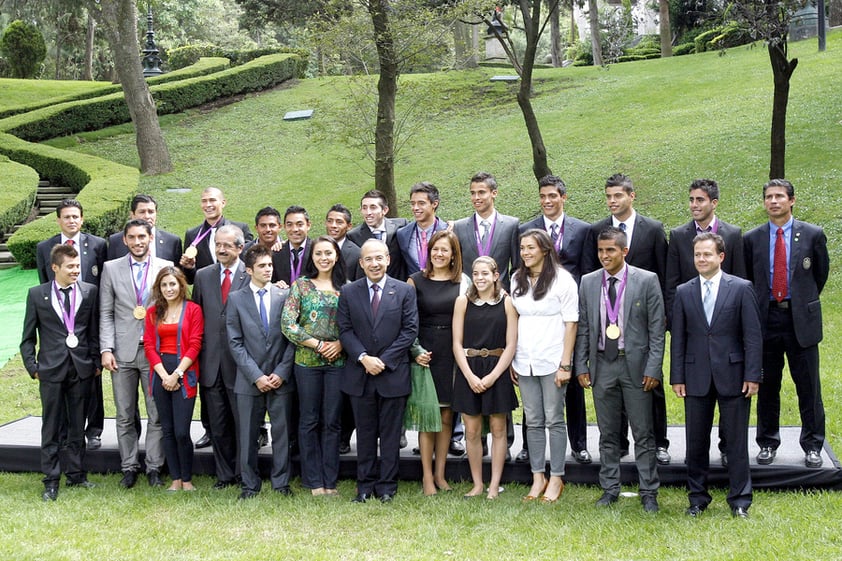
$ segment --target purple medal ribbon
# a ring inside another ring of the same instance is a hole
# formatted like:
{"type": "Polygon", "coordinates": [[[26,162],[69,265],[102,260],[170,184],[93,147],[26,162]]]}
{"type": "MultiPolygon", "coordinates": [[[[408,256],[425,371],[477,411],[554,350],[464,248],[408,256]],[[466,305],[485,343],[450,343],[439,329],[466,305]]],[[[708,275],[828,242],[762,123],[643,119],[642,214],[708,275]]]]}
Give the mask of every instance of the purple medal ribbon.
{"type": "Polygon", "coordinates": [[[71,285],[71,307],[72,313],[68,314],[64,305],[63,296],[58,287],[57,283],[54,282],[54,288],[57,299],[59,303],[59,307],[61,311],[63,322],[67,330],[69,335],[74,334],[75,328],[76,299],[77,289],[76,285],[71,285]]]}
{"type": "Polygon", "coordinates": [[[146,291],[149,270],[151,267],[151,262],[147,260],[142,281],[140,286],[138,289],[136,278],[133,269],[134,262],[131,255],[127,256],[129,260],[131,276],[133,285],[136,295],[136,301],[138,306],[144,306],[143,295],[146,291]]]}
{"type": "MultiPolygon", "coordinates": [[[[213,225],[209,225],[210,227],[204,231],[191,242],[190,247],[196,247],[203,239],[209,235],[212,230],[216,227],[223,218],[224,217],[220,217],[213,225]]],[[[214,248],[211,248],[212,253],[214,248]]]]}
{"type": "Polygon", "coordinates": [[[623,276],[616,290],[616,298],[613,308],[608,295],[607,278],[607,274],[603,275],[602,288],[603,294],[605,301],[606,315],[610,325],[618,325],[618,320],[620,307],[620,303],[622,299],[622,295],[627,282],[628,268],[627,266],[623,276]]]}
{"type": "Polygon", "coordinates": [[[477,216],[475,213],[474,218],[475,235],[477,242],[477,250],[479,256],[489,256],[491,247],[496,226],[496,220],[491,221],[491,228],[487,235],[486,243],[483,245],[479,231],[479,224],[477,220],[477,216]]]}
{"type": "Polygon", "coordinates": [[[294,251],[290,243],[290,269],[291,267],[290,283],[295,282],[300,275],[302,270],[304,258],[304,254],[306,249],[306,238],[299,248],[299,256],[297,268],[294,263],[294,251]]]}
{"type": "MultiPolygon", "coordinates": [[[[421,270],[425,269],[428,255],[428,248],[426,244],[422,244],[421,239],[420,230],[416,221],[415,226],[415,232],[414,232],[418,257],[419,267],[421,270]]],[[[439,219],[436,217],[433,225],[432,232],[436,232],[437,230],[439,219]]]]}

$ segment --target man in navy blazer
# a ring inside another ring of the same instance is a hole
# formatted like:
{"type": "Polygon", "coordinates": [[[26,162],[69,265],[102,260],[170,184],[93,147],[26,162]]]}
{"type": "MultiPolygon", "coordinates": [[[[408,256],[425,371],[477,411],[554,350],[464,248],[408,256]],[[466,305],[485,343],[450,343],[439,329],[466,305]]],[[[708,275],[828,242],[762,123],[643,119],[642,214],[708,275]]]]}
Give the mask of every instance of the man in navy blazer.
{"type": "Polygon", "coordinates": [[[411,390],[409,350],[418,333],[418,314],[415,292],[410,286],[387,275],[390,257],[386,244],[379,240],[367,240],[361,248],[360,265],[367,276],[343,287],[339,299],[337,319],[342,345],[348,356],[342,378],[342,391],[350,396],[357,429],[357,495],[352,501],[362,503],[377,495],[383,503],[390,502],[396,494],[401,433],[406,402],[411,390]],[[380,451],[379,474],[377,468],[378,438],[380,451]]]}
{"type": "Polygon", "coordinates": [[[825,233],[820,227],[795,219],[792,214],[795,197],[793,184],[783,179],[773,179],[764,185],[764,205],[770,221],[746,233],[744,238],[747,278],[753,283],[764,330],[763,370],[765,378],[758,395],[757,410],[757,442],[761,449],[756,461],[764,465],[773,463],[779,444],[780,390],[785,356],[797,393],[802,426],[800,444],[805,453],[805,466],[819,468],[823,461],[821,456],[825,435],[825,414],[821,395],[818,345],[823,336],[820,295],[829,275],[829,258],[825,233]],[[781,265],[777,265],[779,252],[781,265]]]}
{"type": "MultiPolygon", "coordinates": [[[[581,260],[590,224],[566,214],[564,206],[567,200],[567,186],[561,178],[553,175],[547,175],[539,180],[539,194],[542,214],[534,219],[520,226],[520,234],[532,229],[541,229],[547,231],[555,246],[563,266],[574,278],[578,286],[581,276],[581,260]]],[[[568,436],[571,446],[571,453],[576,461],[584,464],[591,463],[592,459],[587,449],[587,426],[584,390],[577,384],[569,384],[565,396],[565,409],[568,436]]],[[[528,461],[528,449],[525,436],[526,423],[524,418],[524,447],[522,452],[516,457],[516,461],[522,463],[528,461]]]]}
{"type": "Polygon", "coordinates": [[[427,181],[414,184],[410,191],[410,202],[415,221],[409,223],[399,229],[396,235],[406,269],[407,277],[423,269],[422,264],[426,264],[428,249],[427,242],[435,232],[447,229],[448,223],[440,219],[436,214],[440,201],[440,195],[436,186],[427,181]]]}
{"type": "Polygon", "coordinates": [[[394,279],[403,281],[407,279],[406,269],[396,235],[398,230],[407,224],[406,218],[386,218],[389,211],[387,199],[381,191],[374,189],[363,194],[360,209],[364,222],[347,232],[347,238],[361,248],[365,241],[372,238],[384,241],[388,247],[390,258],[390,263],[387,274],[394,279]]]}
{"type": "Polygon", "coordinates": [[[260,245],[255,245],[245,253],[245,266],[251,280],[248,286],[230,294],[226,309],[227,313],[226,322],[231,352],[237,367],[235,386],[239,419],[240,465],[242,480],[241,500],[250,499],[258,494],[262,486],[258,463],[258,431],[267,411],[271,424],[272,446],[272,465],[270,479],[274,492],[291,497],[288,427],[295,388],[293,375],[294,347],[281,333],[281,317],[288,290],[279,288],[271,283],[273,269],[271,252],[260,245]]]}
{"type": "MultiPolygon", "coordinates": [[[[157,217],[157,203],[151,195],[139,194],[132,199],[129,220],[139,219],[147,221],[153,228],[153,239],[150,245],[150,254],[175,263],[179,263],[182,253],[181,239],[177,236],[156,227],[157,217]]],[[[111,260],[128,254],[129,250],[123,241],[123,234],[122,231],[113,234],[108,238],[107,260],[111,260]]]]}
{"type": "Polygon", "coordinates": [[[759,313],[751,283],[722,271],[721,266],[726,256],[723,236],[710,232],[702,232],[693,241],[694,260],[698,275],[677,288],[673,311],[670,382],[676,395],[684,399],[689,499],[690,506],[685,513],[695,518],[704,511],[712,500],[707,488],[710,440],[714,410],[718,402],[720,417],[720,431],[724,438],[728,460],[729,490],[727,501],[735,516],[746,517],[752,501],[752,489],[748,451],[748,429],[751,404],[750,398],[757,393],[762,377],[762,337],[759,313]]]}
{"type": "Polygon", "coordinates": [[[55,280],[29,289],[20,350],[25,367],[32,378],[39,381],[39,391],[42,404],[41,461],[45,487],[42,497],[44,501],[56,500],[62,470],[66,474],[67,484],[73,486],[93,487],[88,483],[84,464],[85,445],[84,438],[85,405],[91,386],[91,380],[99,375],[99,362],[97,289],[94,285],[79,281],[80,263],[79,255],[75,247],[59,244],[51,250],[50,261],[55,280]],[[65,425],[66,437],[61,437],[62,425],[65,425]]]}

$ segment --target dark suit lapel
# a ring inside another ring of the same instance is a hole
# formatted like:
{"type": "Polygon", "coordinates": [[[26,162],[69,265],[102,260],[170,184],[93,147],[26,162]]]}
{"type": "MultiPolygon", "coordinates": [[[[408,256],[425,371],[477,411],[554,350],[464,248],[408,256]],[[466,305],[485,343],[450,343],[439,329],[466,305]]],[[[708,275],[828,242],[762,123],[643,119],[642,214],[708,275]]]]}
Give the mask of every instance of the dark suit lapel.
{"type": "MultiPolygon", "coordinates": [[[[688,312],[699,321],[702,323],[698,324],[707,326],[707,321],[704,309],[699,277],[695,276],[689,281],[690,287],[690,308],[688,312]]],[[[722,282],[720,285],[720,291],[722,287],[722,282]]]]}
{"type": "Polygon", "coordinates": [[[648,230],[641,216],[638,212],[636,215],[633,235],[626,259],[627,263],[634,261],[634,257],[639,250],[642,243],[641,238],[647,234],[648,230]]]}
{"type": "Polygon", "coordinates": [[[238,290],[245,287],[249,284],[250,279],[245,270],[244,265],[242,261],[238,261],[237,267],[233,275],[232,282],[231,292],[238,290]]]}
{"type": "Polygon", "coordinates": [[[391,277],[387,278],[383,288],[377,315],[373,320],[372,324],[375,330],[380,322],[386,310],[389,309],[394,308],[397,302],[397,287],[395,282],[391,277]]]}
{"type": "Polygon", "coordinates": [[[803,234],[802,224],[797,220],[793,220],[790,243],[789,266],[790,276],[789,274],[788,285],[791,285],[794,273],[801,262],[800,239],[803,234]]]}
{"type": "Polygon", "coordinates": [[[623,302],[624,324],[622,328],[625,333],[625,326],[629,320],[633,301],[636,299],[639,291],[638,284],[637,271],[626,265],[628,273],[626,285],[624,289],[623,302]]]}

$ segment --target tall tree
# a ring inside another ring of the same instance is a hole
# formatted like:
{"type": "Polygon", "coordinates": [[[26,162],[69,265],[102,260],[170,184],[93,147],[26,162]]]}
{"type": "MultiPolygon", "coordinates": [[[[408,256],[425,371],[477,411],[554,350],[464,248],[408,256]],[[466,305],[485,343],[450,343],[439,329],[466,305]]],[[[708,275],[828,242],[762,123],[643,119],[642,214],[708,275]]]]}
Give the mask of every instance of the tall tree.
{"type": "Polygon", "coordinates": [[[551,60],[553,67],[560,68],[562,64],[561,43],[560,20],[560,2],[557,2],[554,9],[551,9],[549,15],[550,19],[551,55],[551,60]]]}
{"type": "Polygon", "coordinates": [[[88,8],[105,30],[113,56],[136,135],[136,142],[142,173],[150,175],[166,173],[172,170],[170,155],[159,124],[155,103],[142,73],[138,34],[138,16],[134,0],[88,0],[88,8]]]}
{"type": "Polygon", "coordinates": [[[594,66],[603,66],[603,61],[599,22],[599,14],[597,4],[597,0],[588,0],[588,15],[591,39],[593,62],[594,66]]]}
{"type": "Polygon", "coordinates": [[[670,4],[669,0],[659,0],[659,25],[660,37],[661,57],[672,57],[672,38],[670,20],[670,4]]]}

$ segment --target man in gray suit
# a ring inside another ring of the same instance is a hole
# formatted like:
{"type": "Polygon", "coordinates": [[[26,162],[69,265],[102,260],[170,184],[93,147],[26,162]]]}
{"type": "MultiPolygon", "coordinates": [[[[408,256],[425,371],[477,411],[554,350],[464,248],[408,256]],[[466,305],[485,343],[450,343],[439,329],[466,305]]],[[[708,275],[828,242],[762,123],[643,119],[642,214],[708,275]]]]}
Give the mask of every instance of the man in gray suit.
{"type": "Polygon", "coordinates": [[[290,466],[288,428],[291,412],[291,401],[295,390],[293,374],[294,348],[281,333],[281,316],[288,291],[271,284],[273,269],[271,252],[260,245],[254,245],[245,253],[245,267],[252,280],[246,287],[229,295],[226,323],[232,356],[237,366],[235,386],[239,419],[240,465],[242,480],[240,499],[250,499],[258,494],[262,485],[258,467],[258,450],[257,446],[258,428],[268,410],[271,426],[273,460],[270,479],[273,489],[284,496],[293,495],[289,486],[290,466]]]}
{"type": "Polygon", "coordinates": [[[158,271],[173,262],[149,256],[149,246],[153,241],[150,224],[143,220],[131,220],[124,226],[124,242],[129,249],[129,255],[105,262],[100,289],[100,347],[103,367],[111,372],[116,415],[116,426],[123,476],[119,484],[129,489],[135,485],[141,466],[138,455],[138,433],[135,425],[138,403],[138,382],[142,387],[148,418],[146,436],[146,471],[150,486],[161,486],[160,471],[164,461],[161,439],[161,428],[155,403],[149,392],[149,364],[145,356],[142,339],[146,309],[158,271]]]}
{"type": "Polygon", "coordinates": [[[458,220],[454,223],[453,231],[459,240],[461,246],[463,261],[463,269],[469,276],[474,260],[480,256],[490,256],[496,261],[503,287],[509,291],[509,274],[517,268],[519,261],[519,218],[500,214],[495,208],[495,201],[498,194],[497,182],[492,174],[485,172],[480,172],[471,177],[470,190],[471,201],[475,211],[474,215],[458,220]]]}
{"type": "Polygon", "coordinates": [[[579,322],[575,353],[576,371],[580,385],[585,388],[592,388],[600,436],[600,483],[604,492],[596,504],[601,508],[617,502],[620,491],[621,412],[626,409],[635,443],[635,453],[641,501],[646,512],[658,512],[657,494],[659,486],[652,415],[652,390],[661,383],[665,336],[665,313],[659,281],[655,274],[626,264],[625,257],[628,251],[626,234],[618,228],[610,227],[599,233],[597,241],[598,255],[603,268],[582,277],[579,292],[579,322]]]}
{"type": "Polygon", "coordinates": [[[195,276],[192,298],[202,309],[205,320],[201,353],[199,357],[201,377],[200,382],[201,399],[206,403],[210,426],[210,436],[213,447],[216,481],[214,490],[236,485],[236,478],[239,473],[237,453],[237,428],[236,397],[234,392],[236,365],[230,353],[226,323],[226,307],[229,294],[248,286],[249,279],[244,266],[239,258],[245,242],[243,232],[236,226],[229,224],[219,228],[216,233],[215,244],[216,263],[200,269],[195,276]]]}

